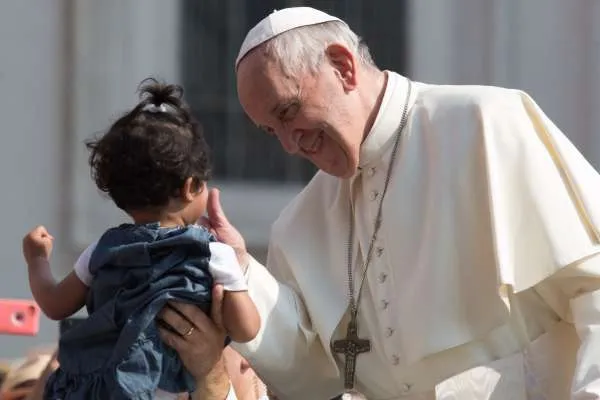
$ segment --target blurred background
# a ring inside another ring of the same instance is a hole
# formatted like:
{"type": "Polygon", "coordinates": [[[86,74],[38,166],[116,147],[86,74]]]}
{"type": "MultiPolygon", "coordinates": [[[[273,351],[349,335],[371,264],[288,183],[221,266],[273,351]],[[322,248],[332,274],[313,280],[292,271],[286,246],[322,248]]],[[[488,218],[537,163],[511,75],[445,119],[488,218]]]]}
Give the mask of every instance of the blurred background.
{"type": "MultiPolygon", "coordinates": [[[[243,114],[237,100],[233,64],[246,31],[274,9],[308,4],[345,19],[367,42],[378,65],[429,83],[500,85],[527,90],[596,167],[600,165],[600,139],[596,132],[600,125],[600,2],[593,0],[331,0],[313,1],[291,0],[0,0],[0,127],[4,144],[0,148],[0,181],[4,187],[0,199],[6,229],[0,232],[0,254],[3,272],[0,281],[0,297],[30,298],[26,269],[21,254],[21,237],[36,224],[45,224],[56,237],[53,267],[56,274],[67,274],[79,252],[106,229],[124,218],[115,207],[98,194],[90,178],[84,140],[106,129],[113,120],[136,103],[136,88],[142,79],[153,76],[184,85],[189,102],[204,125],[216,162],[216,178],[213,184],[221,188],[225,211],[245,236],[256,257],[264,259],[270,225],[281,209],[315,173],[307,163],[284,155],[277,142],[254,129],[243,114]]],[[[0,358],[22,355],[28,348],[57,340],[58,325],[44,318],[39,336],[32,338],[0,336],[0,358]]]]}

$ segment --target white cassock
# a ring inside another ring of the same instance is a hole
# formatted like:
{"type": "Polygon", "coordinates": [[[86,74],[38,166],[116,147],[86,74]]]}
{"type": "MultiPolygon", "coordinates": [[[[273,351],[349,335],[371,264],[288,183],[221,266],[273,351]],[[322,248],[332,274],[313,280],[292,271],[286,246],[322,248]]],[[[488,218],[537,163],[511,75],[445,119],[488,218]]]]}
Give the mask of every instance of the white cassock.
{"type": "MultiPolygon", "coordinates": [[[[520,400],[600,399],[600,180],[599,175],[527,94],[516,90],[476,86],[442,86],[413,83],[408,124],[403,132],[388,192],[383,204],[383,221],[360,306],[359,336],[372,340],[372,352],[357,356],[357,386],[371,400],[411,399],[520,400]]],[[[331,353],[330,342],[344,336],[348,315],[346,259],[350,199],[355,207],[355,276],[360,276],[360,268],[367,251],[395,134],[400,122],[409,81],[390,71],[383,101],[373,128],[361,148],[359,172],[347,181],[319,172],[274,223],[266,268],[253,259],[248,271],[250,293],[261,313],[263,325],[256,340],[236,347],[282,399],[325,400],[342,391],[343,356],[331,353]]]]}

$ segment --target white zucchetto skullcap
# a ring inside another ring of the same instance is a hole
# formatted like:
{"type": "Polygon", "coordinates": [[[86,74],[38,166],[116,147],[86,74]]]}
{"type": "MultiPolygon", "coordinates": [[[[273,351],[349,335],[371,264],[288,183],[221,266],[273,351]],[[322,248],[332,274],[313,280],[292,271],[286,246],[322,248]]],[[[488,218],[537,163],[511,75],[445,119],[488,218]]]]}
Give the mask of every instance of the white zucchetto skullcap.
{"type": "Polygon", "coordinates": [[[296,28],[318,24],[333,21],[345,22],[338,18],[316,9],[309,7],[291,7],[280,10],[276,10],[262,20],[251,29],[246,36],[242,44],[235,63],[236,70],[242,58],[252,50],[267,41],[285,32],[296,28]]]}

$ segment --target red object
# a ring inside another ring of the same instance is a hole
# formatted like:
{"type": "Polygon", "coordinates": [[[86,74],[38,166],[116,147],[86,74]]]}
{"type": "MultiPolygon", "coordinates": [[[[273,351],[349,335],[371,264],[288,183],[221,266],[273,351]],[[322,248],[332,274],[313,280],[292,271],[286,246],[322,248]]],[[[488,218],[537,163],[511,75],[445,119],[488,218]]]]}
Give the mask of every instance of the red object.
{"type": "Polygon", "coordinates": [[[41,311],[36,302],[32,300],[10,299],[0,299],[0,334],[35,336],[39,330],[39,323],[41,311]]]}

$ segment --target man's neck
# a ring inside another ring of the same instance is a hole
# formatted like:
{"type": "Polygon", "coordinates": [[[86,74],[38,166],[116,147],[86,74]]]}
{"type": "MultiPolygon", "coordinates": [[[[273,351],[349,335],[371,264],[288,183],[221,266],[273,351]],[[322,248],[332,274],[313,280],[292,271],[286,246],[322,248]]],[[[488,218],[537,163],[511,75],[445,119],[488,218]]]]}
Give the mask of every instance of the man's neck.
{"type": "Polygon", "coordinates": [[[380,109],[387,85],[388,76],[387,72],[377,70],[370,76],[374,83],[371,93],[369,93],[367,98],[370,103],[370,108],[371,110],[365,124],[363,136],[363,143],[368,135],[376,119],[380,109]]]}

